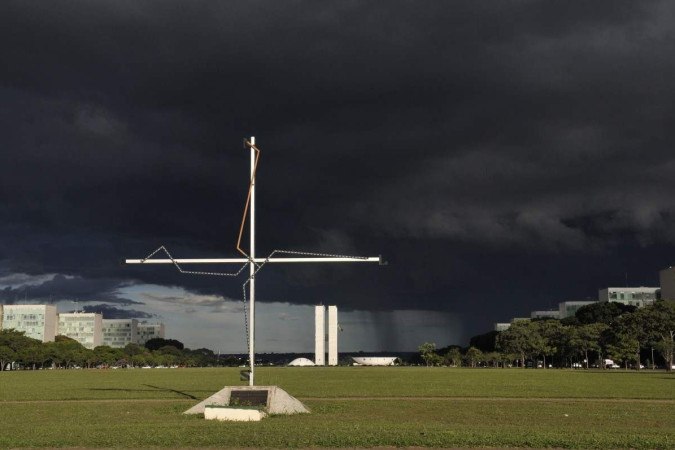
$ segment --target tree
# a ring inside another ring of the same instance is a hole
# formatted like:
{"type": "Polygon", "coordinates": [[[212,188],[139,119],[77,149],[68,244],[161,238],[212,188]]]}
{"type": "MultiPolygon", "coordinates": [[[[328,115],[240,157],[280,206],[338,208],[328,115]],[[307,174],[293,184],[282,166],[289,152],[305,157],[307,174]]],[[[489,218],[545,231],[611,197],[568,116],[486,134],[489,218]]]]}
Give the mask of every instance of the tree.
{"type": "Polygon", "coordinates": [[[54,344],[50,342],[51,343],[43,343],[40,347],[39,355],[41,368],[44,369],[45,365],[48,363],[53,362],[50,344],[54,344]]]}
{"type": "Polygon", "coordinates": [[[496,347],[496,338],[499,332],[494,330],[486,333],[474,336],[470,338],[469,345],[471,347],[475,347],[483,352],[491,352],[495,351],[496,347]]]}
{"type": "Polygon", "coordinates": [[[608,325],[601,323],[596,323],[579,326],[575,328],[570,337],[570,346],[584,356],[585,360],[586,370],[589,366],[589,351],[601,352],[600,339],[603,332],[608,329],[608,325]]]}
{"type": "Polygon", "coordinates": [[[49,342],[44,344],[45,351],[43,357],[44,357],[43,364],[47,361],[51,361],[54,366],[60,367],[63,360],[61,348],[57,346],[57,342],[49,342]]]}
{"type": "Polygon", "coordinates": [[[130,364],[133,367],[140,365],[146,365],[146,356],[151,358],[150,353],[146,348],[134,343],[128,343],[123,349],[123,353],[130,364]]]}
{"type": "Polygon", "coordinates": [[[585,325],[595,323],[603,323],[611,326],[617,319],[625,313],[631,313],[635,311],[637,307],[616,302],[597,302],[592,304],[583,306],[576,311],[575,316],[580,324],[585,325]]]}
{"type": "Polygon", "coordinates": [[[171,346],[176,348],[180,350],[184,350],[184,344],[178,340],[172,339],[155,338],[148,340],[145,344],[145,348],[152,351],[157,350],[163,347],[167,346],[171,346]]]}
{"type": "Polygon", "coordinates": [[[130,357],[130,361],[132,366],[141,366],[141,367],[147,364],[149,359],[145,357],[147,356],[143,354],[136,354],[130,357]]]}
{"type": "Polygon", "coordinates": [[[560,322],[563,326],[568,327],[575,327],[581,325],[579,321],[576,317],[577,316],[569,316],[560,320],[560,322]]]}
{"type": "Polygon", "coordinates": [[[183,352],[177,348],[172,346],[164,346],[158,350],[153,353],[158,365],[162,365],[169,366],[176,364],[183,358],[183,352]]]}
{"type": "Polygon", "coordinates": [[[467,351],[465,355],[466,360],[472,368],[475,368],[478,363],[482,361],[483,356],[483,352],[475,347],[470,347],[467,351]]]}
{"type": "Polygon", "coordinates": [[[543,367],[547,368],[546,357],[548,355],[552,356],[562,349],[565,343],[566,337],[564,328],[558,320],[540,320],[536,321],[533,321],[532,324],[543,339],[538,342],[539,346],[539,353],[543,358],[543,367]]]}
{"type": "Polygon", "coordinates": [[[85,367],[90,368],[96,366],[100,363],[99,359],[96,353],[91,349],[85,349],[83,352],[82,357],[83,363],[87,366],[85,367]]]}
{"type": "MultiPolygon", "coordinates": [[[[617,318],[616,322],[612,325],[611,332],[607,333],[608,338],[608,350],[611,346],[614,352],[624,353],[628,345],[632,345],[633,355],[630,359],[636,361],[636,369],[640,369],[640,348],[648,342],[649,336],[644,327],[645,325],[644,315],[642,311],[635,311],[637,312],[624,314],[617,318]]],[[[622,359],[626,361],[629,359],[622,359]]]]}
{"type": "Polygon", "coordinates": [[[177,357],[179,357],[183,355],[182,351],[177,348],[176,347],[167,345],[168,346],[161,347],[160,349],[156,350],[156,353],[166,355],[171,355],[177,357]]]}
{"type": "Polygon", "coordinates": [[[500,356],[500,361],[502,365],[503,368],[510,367],[512,366],[513,361],[518,359],[519,355],[503,352],[497,352],[500,356]]]}
{"type": "Polygon", "coordinates": [[[42,359],[44,351],[42,343],[36,342],[31,345],[25,346],[16,353],[17,357],[17,361],[19,361],[25,366],[35,370],[37,365],[42,363],[42,359]]]}
{"type": "Polygon", "coordinates": [[[55,353],[59,356],[62,364],[63,363],[67,369],[73,364],[78,363],[83,364],[83,357],[85,349],[80,343],[75,340],[68,337],[59,335],[60,336],[56,336],[54,348],[57,349],[55,353]]]}
{"type": "Polygon", "coordinates": [[[436,349],[436,345],[437,344],[433,343],[426,342],[420,345],[418,349],[421,357],[424,361],[428,367],[434,365],[438,363],[440,359],[439,355],[437,355],[435,351],[436,349]]]}
{"type": "MultiPolygon", "coordinates": [[[[626,334],[614,333],[612,341],[607,347],[608,356],[610,356],[613,360],[623,362],[626,369],[628,369],[629,362],[636,360],[636,347],[639,347],[639,342],[632,334],[626,334]]],[[[639,355],[638,357],[637,363],[639,368],[639,355]]]]}
{"type": "Polygon", "coordinates": [[[39,340],[27,337],[23,331],[17,331],[13,329],[7,329],[5,330],[0,330],[0,346],[7,346],[17,353],[27,347],[43,344],[39,340]]]}
{"type": "Polygon", "coordinates": [[[97,346],[93,351],[98,363],[108,366],[116,364],[123,357],[124,353],[121,349],[117,349],[106,346],[97,346]]]}
{"type": "Polygon", "coordinates": [[[5,370],[6,366],[16,360],[16,352],[7,345],[0,345],[0,371],[5,370]]]}
{"type": "Polygon", "coordinates": [[[130,343],[125,346],[123,350],[124,354],[131,357],[132,356],[145,353],[146,351],[147,350],[143,347],[137,344],[133,343],[130,343]]]}
{"type": "Polygon", "coordinates": [[[492,367],[498,368],[503,359],[502,353],[494,351],[492,352],[488,352],[483,354],[483,358],[482,359],[492,367]]]}
{"type": "Polygon", "coordinates": [[[574,357],[578,355],[578,352],[572,347],[572,341],[576,333],[576,326],[564,326],[560,320],[562,327],[556,346],[557,348],[557,353],[561,359],[561,366],[565,366],[569,365],[571,367],[574,357]]]}
{"type": "Polygon", "coordinates": [[[217,356],[212,350],[204,348],[203,348],[193,350],[187,349],[183,349],[183,358],[182,363],[187,366],[193,367],[194,366],[199,366],[203,367],[216,365],[217,361],[217,356]]]}
{"type": "Polygon", "coordinates": [[[521,367],[525,368],[525,358],[533,355],[540,354],[541,350],[544,346],[544,339],[538,331],[533,323],[528,321],[515,321],[507,330],[500,332],[497,338],[497,348],[506,352],[517,354],[520,360],[521,367]]]}
{"type": "Polygon", "coordinates": [[[671,372],[674,362],[675,340],[675,301],[671,300],[662,300],[656,302],[652,305],[646,307],[638,311],[643,327],[643,329],[647,336],[647,341],[651,344],[661,353],[665,360],[667,370],[671,372]]]}
{"type": "Polygon", "coordinates": [[[460,349],[456,347],[452,347],[454,348],[450,348],[444,356],[444,364],[453,366],[458,367],[456,366],[461,366],[462,359],[462,355],[460,349]]]}

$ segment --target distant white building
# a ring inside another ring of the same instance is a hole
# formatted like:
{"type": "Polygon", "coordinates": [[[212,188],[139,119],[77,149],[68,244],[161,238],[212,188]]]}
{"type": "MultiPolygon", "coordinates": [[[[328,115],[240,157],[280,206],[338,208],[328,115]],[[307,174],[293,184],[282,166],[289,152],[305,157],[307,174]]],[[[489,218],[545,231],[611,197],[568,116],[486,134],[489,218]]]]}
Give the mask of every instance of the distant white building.
{"type": "Polygon", "coordinates": [[[338,365],[338,311],[337,306],[331,305],[333,306],[328,306],[328,366],[334,366],[338,365]]]}
{"type": "Polygon", "coordinates": [[[577,310],[582,307],[588,305],[593,304],[598,302],[595,301],[567,301],[559,303],[559,318],[562,319],[573,316],[575,315],[577,310]]]}
{"type": "Polygon", "coordinates": [[[338,312],[337,306],[333,305],[327,307],[328,315],[328,334],[326,335],[326,325],[325,321],[326,315],[326,307],[323,305],[317,305],[315,308],[315,360],[314,362],[316,366],[323,366],[326,362],[325,357],[326,337],[328,338],[328,365],[335,366],[338,364],[338,312]]]}
{"type": "Polygon", "coordinates": [[[79,342],[87,349],[92,349],[103,344],[102,314],[94,313],[62,313],[58,315],[58,334],[71,338],[79,342]]]}
{"type": "Polygon", "coordinates": [[[27,337],[37,339],[43,342],[54,342],[57,329],[57,318],[56,307],[52,305],[4,305],[2,309],[2,319],[0,320],[3,329],[13,329],[24,332],[27,337]]]}
{"type": "Polygon", "coordinates": [[[103,319],[102,323],[103,333],[103,345],[109,346],[115,348],[122,348],[131,343],[138,343],[138,319],[103,319]]]}
{"type": "Polygon", "coordinates": [[[667,300],[675,300],[675,267],[671,267],[664,269],[659,272],[660,292],[660,298],[667,300]]]}
{"type": "Polygon", "coordinates": [[[521,321],[529,321],[532,319],[528,318],[512,318],[510,322],[495,323],[494,326],[494,331],[504,331],[510,328],[511,325],[516,322],[521,321]]]}
{"type": "Polygon", "coordinates": [[[559,319],[560,314],[558,310],[539,310],[537,311],[532,311],[530,317],[533,319],[542,319],[544,318],[559,319]]]}
{"type": "Polygon", "coordinates": [[[598,300],[601,302],[615,302],[638,307],[643,307],[654,303],[657,298],[657,293],[660,289],[657,287],[607,287],[609,288],[600,289],[598,295],[598,300]]]}
{"type": "Polygon", "coordinates": [[[159,323],[140,322],[136,319],[104,319],[100,313],[65,313],[57,314],[56,306],[50,305],[0,305],[0,329],[13,329],[24,332],[26,336],[45,342],[53,342],[56,335],[63,335],[80,342],[85,348],[92,349],[101,345],[105,345],[115,348],[122,348],[131,343],[143,345],[152,338],[165,338],[165,324],[159,323]]]}
{"type": "Polygon", "coordinates": [[[325,305],[315,305],[315,365],[320,366],[325,366],[325,342],[326,338],[325,327],[325,305]]]}
{"type": "Polygon", "coordinates": [[[297,367],[304,367],[315,366],[314,362],[306,358],[296,358],[288,364],[288,366],[297,367]]]}
{"type": "Polygon", "coordinates": [[[152,323],[142,322],[137,324],[137,338],[136,342],[143,347],[147,341],[151,339],[158,338],[165,338],[165,325],[162,323],[152,323]]]}
{"type": "Polygon", "coordinates": [[[510,328],[511,324],[512,323],[507,322],[505,323],[495,323],[494,326],[494,330],[499,332],[504,331],[510,328]]]}
{"type": "Polygon", "coordinates": [[[352,357],[353,362],[354,360],[354,365],[377,366],[394,366],[397,357],[393,357],[352,357]]]}

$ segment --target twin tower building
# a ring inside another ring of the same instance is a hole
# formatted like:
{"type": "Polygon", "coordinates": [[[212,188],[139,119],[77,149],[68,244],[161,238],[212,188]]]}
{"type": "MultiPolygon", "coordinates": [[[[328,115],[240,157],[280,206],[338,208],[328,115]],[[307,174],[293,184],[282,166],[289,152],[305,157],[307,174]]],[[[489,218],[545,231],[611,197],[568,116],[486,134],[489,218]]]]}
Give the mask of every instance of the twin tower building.
{"type": "MultiPolygon", "coordinates": [[[[325,324],[326,306],[322,305],[316,305],[315,310],[315,366],[326,366],[326,351],[325,347],[326,341],[326,329],[325,324]]],[[[328,331],[327,335],[328,347],[328,366],[336,366],[338,363],[338,311],[337,306],[328,306],[328,331]]]]}

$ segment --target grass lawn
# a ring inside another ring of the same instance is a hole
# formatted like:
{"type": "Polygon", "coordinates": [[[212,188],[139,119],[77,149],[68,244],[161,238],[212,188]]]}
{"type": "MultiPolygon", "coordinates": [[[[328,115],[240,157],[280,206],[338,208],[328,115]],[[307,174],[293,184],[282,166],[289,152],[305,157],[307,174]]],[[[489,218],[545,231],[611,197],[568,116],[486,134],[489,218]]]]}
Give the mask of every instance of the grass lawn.
{"type": "Polygon", "coordinates": [[[277,384],[310,406],[312,415],[274,416],[257,423],[222,423],[180,413],[225,385],[238,385],[238,369],[161,369],[0,372],[0,447],[88,446],[105,447],[171,446],[176,447],[223,446],[287,447],[390,446],[629,448],[675,448],[675,375],[649,372],[491,369],[466,369],[389,367],[383,368],[348,367],[340,368],[258,368],[258,384],[277,384]]]}

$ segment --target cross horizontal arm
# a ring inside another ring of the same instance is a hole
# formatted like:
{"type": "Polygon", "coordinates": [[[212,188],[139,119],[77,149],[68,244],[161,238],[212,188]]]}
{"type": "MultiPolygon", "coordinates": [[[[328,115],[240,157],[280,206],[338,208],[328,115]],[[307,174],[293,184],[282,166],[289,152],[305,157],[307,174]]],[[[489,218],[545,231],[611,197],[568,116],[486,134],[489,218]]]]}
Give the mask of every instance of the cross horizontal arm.
{"type": "MultiPolygon", "coordinates": [[[[338,263],[363,262],[376,262],[383,265],[382,257],[364,257],[360,258],[352,257],[295,257],[285,258],[281,257],[277,258],[254,258],[253,261],[257,263],[338,263]]],[[[250,262],[245,258],[213,258],[209,259],[126,259],[123,263],[130,264],[172,264],[176,263],[181,264],[242,264],[250,262]]]]}

